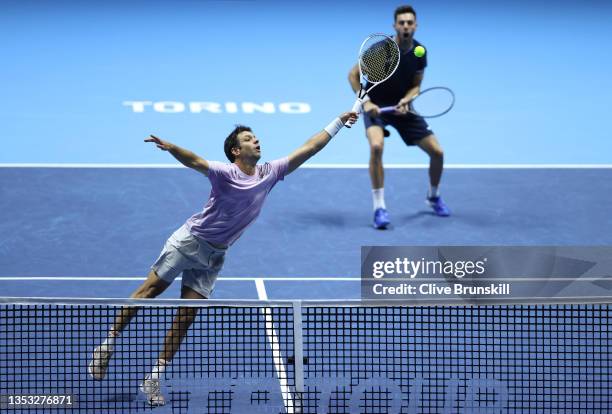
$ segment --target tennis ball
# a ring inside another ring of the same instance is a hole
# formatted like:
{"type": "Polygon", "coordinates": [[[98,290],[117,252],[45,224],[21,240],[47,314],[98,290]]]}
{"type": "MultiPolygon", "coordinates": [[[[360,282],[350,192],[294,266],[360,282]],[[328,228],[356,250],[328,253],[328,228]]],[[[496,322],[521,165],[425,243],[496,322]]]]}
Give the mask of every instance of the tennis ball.
{"type": "Polygon", "coordinates": [[[419,58],[424,56],[425,54],[425,48],[421,46],[416,46],[414,49],[414,55],[419,58]]]}

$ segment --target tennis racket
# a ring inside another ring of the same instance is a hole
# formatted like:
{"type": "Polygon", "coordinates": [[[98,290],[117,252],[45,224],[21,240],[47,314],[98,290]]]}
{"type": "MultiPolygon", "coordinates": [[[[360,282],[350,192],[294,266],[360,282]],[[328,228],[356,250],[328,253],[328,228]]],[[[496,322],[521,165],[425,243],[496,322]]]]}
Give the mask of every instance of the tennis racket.
{"type": "MultiPolygon", "coordinates": [[[[398,46],[392,38],[383,34],[372,34],[365,39],[361,46],[359,53],[358,60],[360,75],[360,90],[351,111],[361,113],[361,106],[368,92],[376,86],[391,77],[396,70],[400,60],[400,51],[398,46]],[[369,82],[370,86],[366,91],[365,88],[369,82]]],[[[349,128],[351,127],[348,122],[344,125],[349,128]]]]}
{"type": "MultiPolygon", "coordinates": [[[[455,96],[452,90],[446,87],[432,87],[422,91],[408,103],[407,111],[424,118],[433,118],[441,116],[447,113],[453,108],[455,101],[455,96]]],[[[396,112],[397,108],[393,106],[379,108],[381,113],[387,113],[396,112]]]]}

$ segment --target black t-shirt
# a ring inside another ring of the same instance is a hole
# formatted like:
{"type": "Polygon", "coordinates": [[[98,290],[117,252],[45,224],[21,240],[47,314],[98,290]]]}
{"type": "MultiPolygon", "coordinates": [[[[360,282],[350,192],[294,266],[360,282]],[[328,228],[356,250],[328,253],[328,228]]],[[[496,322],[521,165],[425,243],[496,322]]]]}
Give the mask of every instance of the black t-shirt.
{"type": "MultiPolygon", "coordinates": [[[[373,102],[380,107],[396,105],[405,95],[408,90],[414,86],[414,78],[417,73],[423,72],[427,64],[427,51],[424,56],[419,58],[414,55],[414,48],[417,46],[422,46],[422,44],[413,39],[413,48],[407,51],[402,51],[398,68],[390,78],[374,87],[368,94],[373,102]]],[[[371,84],[367,83],[366,90],[371,84]]]]}

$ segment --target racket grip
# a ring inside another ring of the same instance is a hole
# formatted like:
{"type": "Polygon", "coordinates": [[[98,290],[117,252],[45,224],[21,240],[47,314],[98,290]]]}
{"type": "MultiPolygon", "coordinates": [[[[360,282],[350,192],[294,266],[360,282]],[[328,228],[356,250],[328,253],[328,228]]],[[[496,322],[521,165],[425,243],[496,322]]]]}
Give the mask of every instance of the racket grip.
{"type": "MultiPolygon", "coordinates": [[[[357,112],[355,113],[360,114],[362,110],[362,104],[363,100],[358,98],[355,102],[352,108],[352,112],[357,112]]],[[[351,126],[349,122],[348,121],[344,124],[346,128],[351,128],[351,126]]]]}

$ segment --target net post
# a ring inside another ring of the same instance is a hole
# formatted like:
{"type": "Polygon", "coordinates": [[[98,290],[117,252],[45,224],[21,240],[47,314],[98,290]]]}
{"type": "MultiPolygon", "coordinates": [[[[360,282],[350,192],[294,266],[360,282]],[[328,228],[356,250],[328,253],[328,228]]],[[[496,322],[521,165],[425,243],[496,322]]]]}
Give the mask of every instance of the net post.
{"type": "Polygon", "coordinates": [[[301,300],[293,301],[293,329],[294,351],[294,372],[295,384],[294,413],[303,413],[304,381],[304,363],[303,340],[302,302],[301,300]]]}

